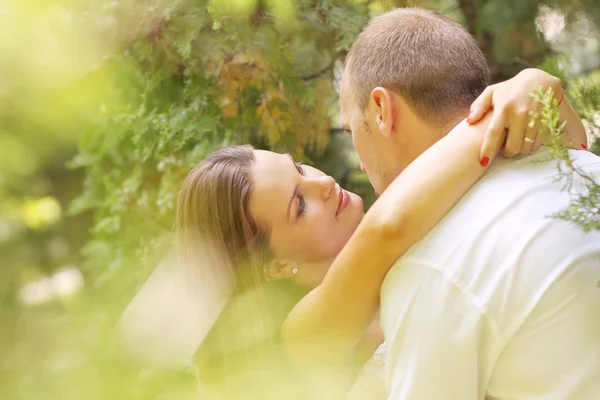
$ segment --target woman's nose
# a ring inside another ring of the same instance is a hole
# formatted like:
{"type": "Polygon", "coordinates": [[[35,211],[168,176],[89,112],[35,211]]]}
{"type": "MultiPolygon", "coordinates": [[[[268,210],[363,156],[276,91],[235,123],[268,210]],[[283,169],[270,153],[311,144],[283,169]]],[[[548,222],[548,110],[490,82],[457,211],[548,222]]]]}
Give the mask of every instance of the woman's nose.
{"type": "Polygon", "coordinates": [[[317,184],[318,184],[321,197],[323,201],[327,201],[333,194],[336,182],[332,177],[328,175],[324,175],[316,179],[317,184]]]}

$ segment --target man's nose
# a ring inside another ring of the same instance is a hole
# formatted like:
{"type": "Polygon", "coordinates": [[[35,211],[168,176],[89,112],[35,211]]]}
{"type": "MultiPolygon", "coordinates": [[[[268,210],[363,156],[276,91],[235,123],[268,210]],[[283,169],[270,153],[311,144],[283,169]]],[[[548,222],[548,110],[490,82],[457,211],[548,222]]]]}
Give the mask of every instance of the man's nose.
{"type": "Polygon", "coordinates": [[[366,174],[366,171],[364,166],[362,162],[361,161],[360,167],[362,172],[366,174]]]}

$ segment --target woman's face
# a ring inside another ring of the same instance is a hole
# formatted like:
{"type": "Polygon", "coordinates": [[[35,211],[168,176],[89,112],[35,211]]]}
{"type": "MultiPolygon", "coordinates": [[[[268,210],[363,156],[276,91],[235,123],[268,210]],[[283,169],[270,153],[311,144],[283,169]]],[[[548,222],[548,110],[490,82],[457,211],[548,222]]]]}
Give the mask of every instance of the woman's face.
{"type": "Polygon", "coordinates": [[[353,233],[363,214],[363,202],[359,196],[342,189],[333,178],[314,168],[296,163],[290,156],[261,150],[255,150],[255,162],[252,172],[254,187],[250,203],[250,211],[256,220],[268,226],[271,232],[270,241],[275,257],[298,262],[317,262],[334,259],[353,233]]]}

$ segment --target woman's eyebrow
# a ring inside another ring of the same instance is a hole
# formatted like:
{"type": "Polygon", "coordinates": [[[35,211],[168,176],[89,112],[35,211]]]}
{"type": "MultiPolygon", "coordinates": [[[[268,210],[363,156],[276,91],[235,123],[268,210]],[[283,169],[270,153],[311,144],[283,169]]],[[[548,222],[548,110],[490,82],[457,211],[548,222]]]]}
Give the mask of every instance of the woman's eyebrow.
{"type": "MultiPolygon", "coordinates": [[[[288,215],[288,219],[289,221],[290,217],[291,206],[293,202],[297,195],[298,190],[298,186],[296,183],[296,185],[291,196],[289,200],[287,213],[288,215]]],[[[294,168],[296,168],[296,164],[292,157],[289,153],[284,154],[289,157],[292,162],[294,166],[294,168]]]]}

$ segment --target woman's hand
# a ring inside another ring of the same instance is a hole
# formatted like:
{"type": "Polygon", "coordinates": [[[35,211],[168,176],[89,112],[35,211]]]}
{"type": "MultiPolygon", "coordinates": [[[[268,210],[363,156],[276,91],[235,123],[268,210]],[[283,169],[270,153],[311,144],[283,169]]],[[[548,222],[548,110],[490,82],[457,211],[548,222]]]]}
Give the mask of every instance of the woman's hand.
{"type": "Polygon", "coordinates": [[[539,69],[527,69],[522,71],[512,79],[490,86],[473,102],[467,122],[471,124],[477,123],[488,110],[493,109],[493,117],[488,129],[481,151],[480,161],[485,167],[497,154],[492,150],[503,146],[503,156],[510,157],[537,151],[545,142],[544,135],[539,134],[539,123],[530,126],[531,113],[541,112],[542,105],[529,95],[535,91],[536,85],[540,85],[543,89],[552,88],[559,103],[559,111],[561,115],[561,120],[568,120],[574,127],[569,126],[571,133],[565,128],[567,143],[574,149],[586,148],[584,131],[580,120],[564,96],[564,92],[559,79],[539,69]],[[500,142],[504,139],[503,131],[508,128],[508,136],[505,144],[500,142]]]}

